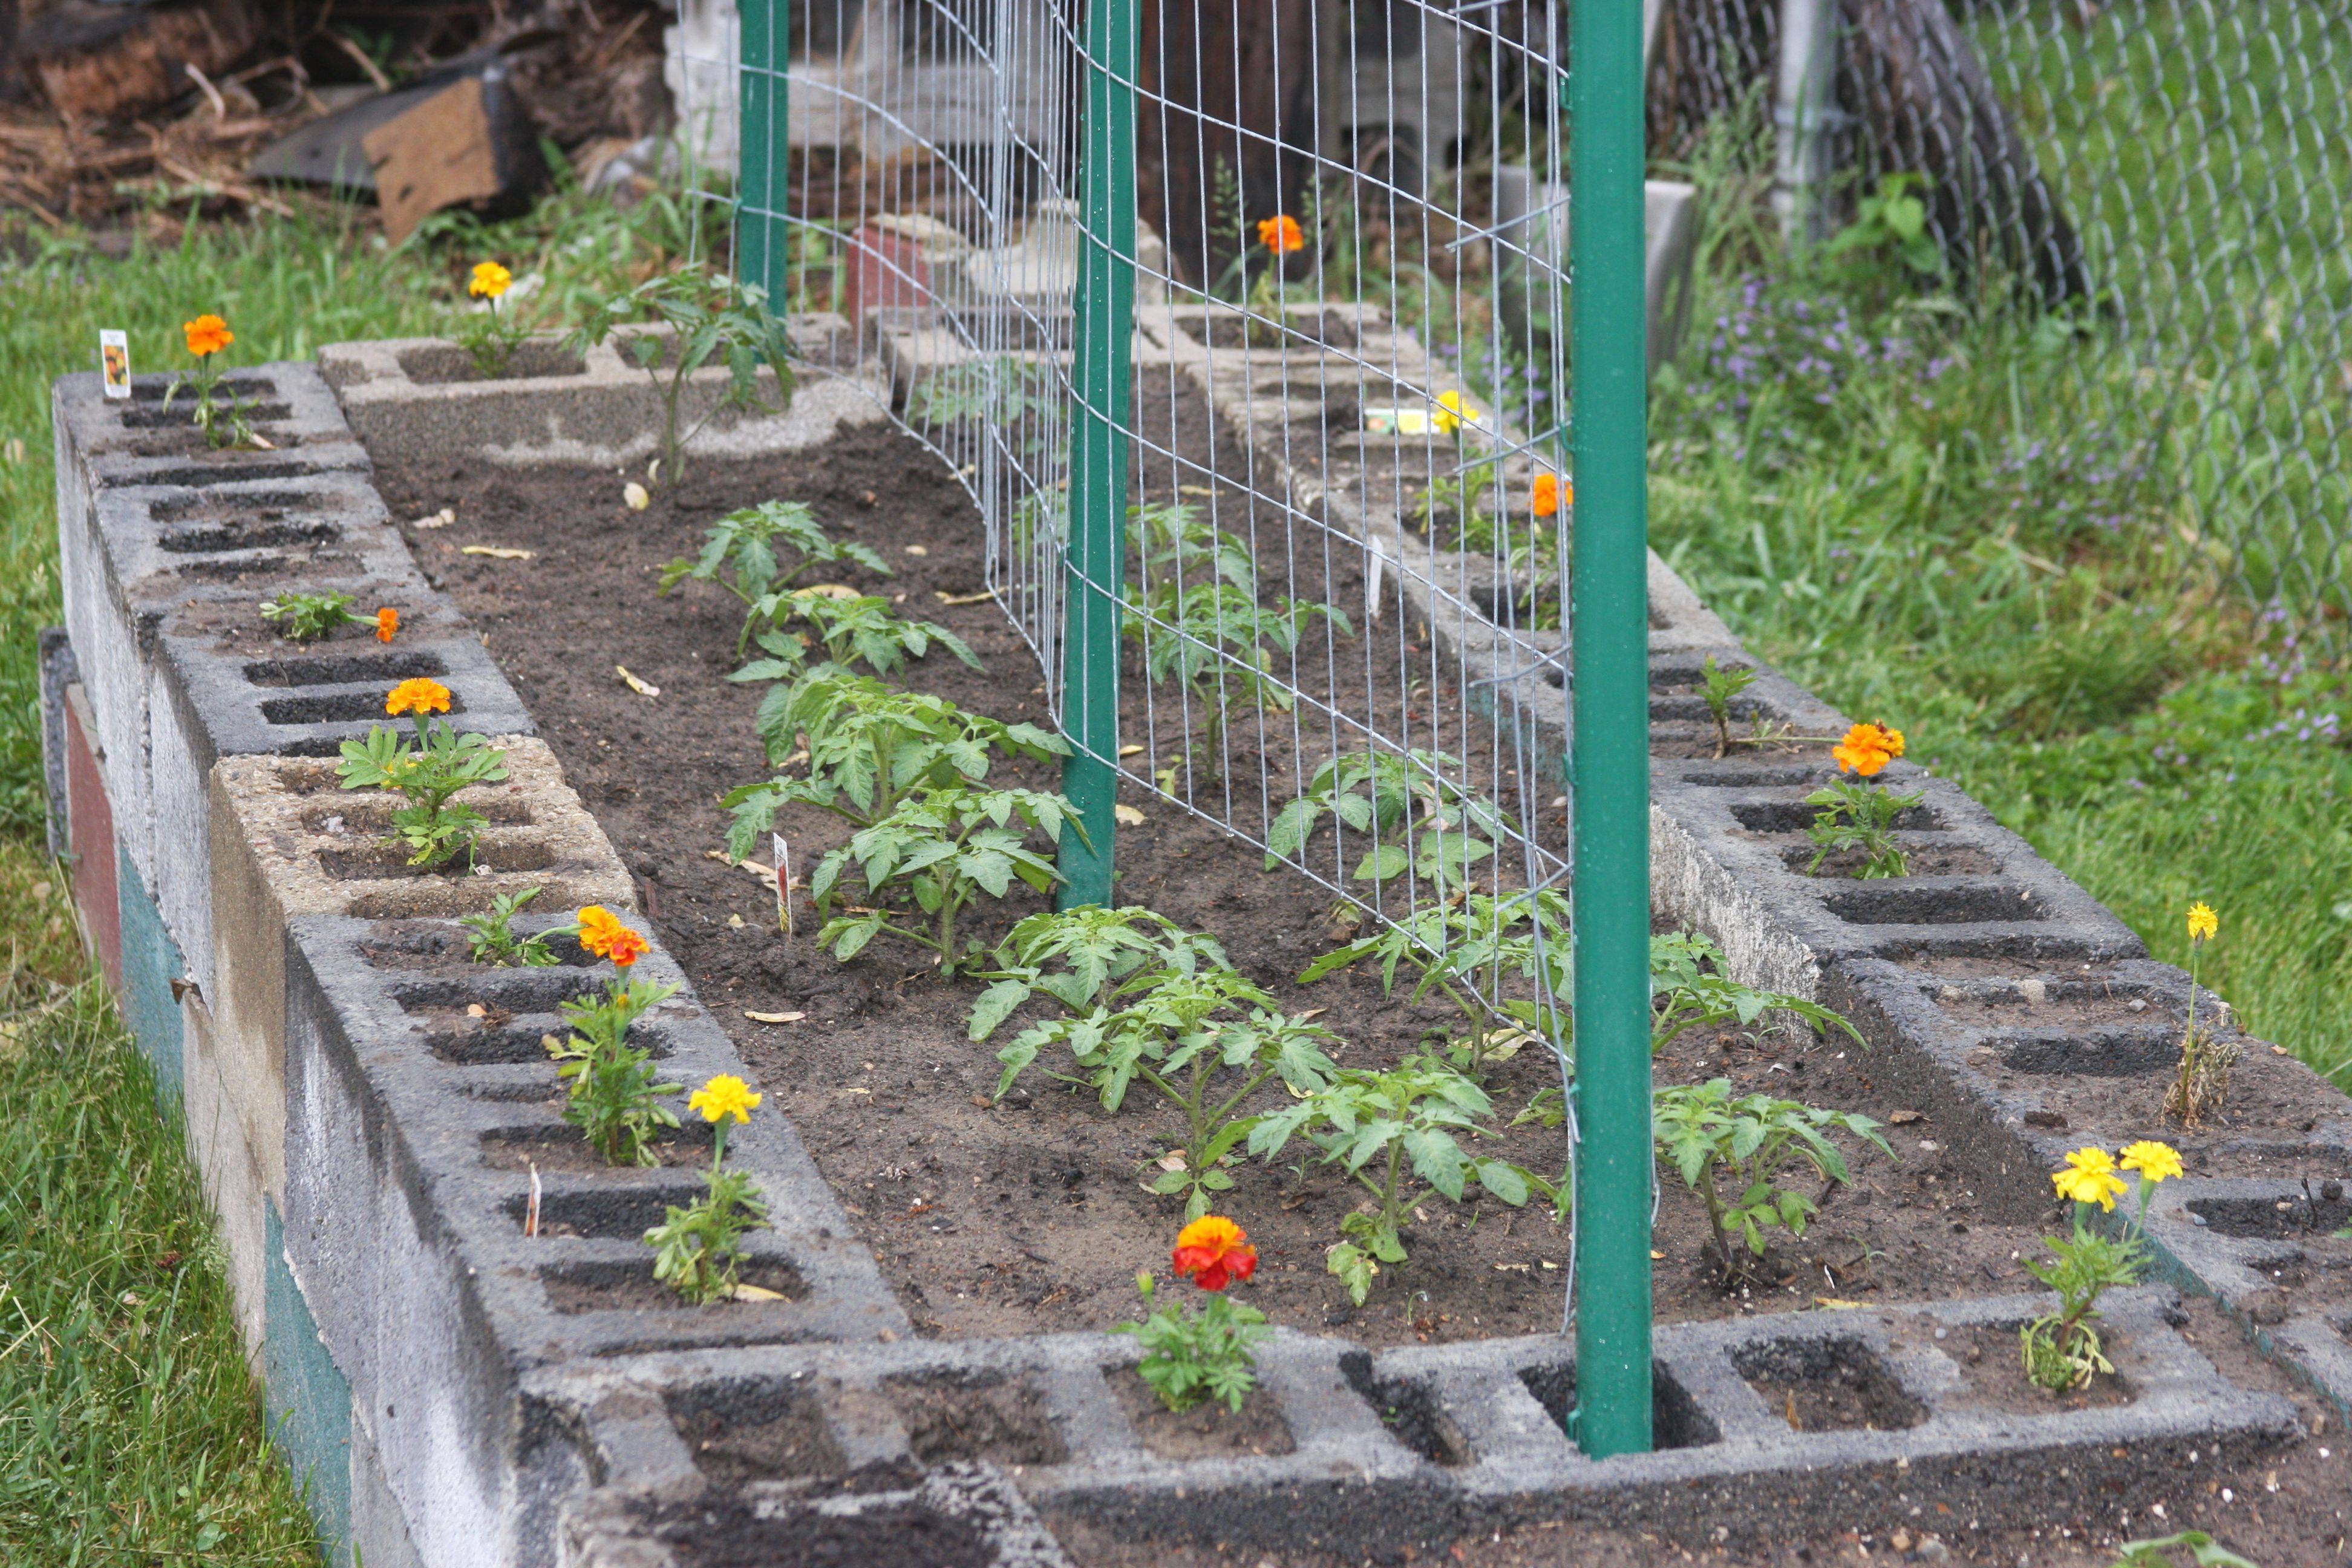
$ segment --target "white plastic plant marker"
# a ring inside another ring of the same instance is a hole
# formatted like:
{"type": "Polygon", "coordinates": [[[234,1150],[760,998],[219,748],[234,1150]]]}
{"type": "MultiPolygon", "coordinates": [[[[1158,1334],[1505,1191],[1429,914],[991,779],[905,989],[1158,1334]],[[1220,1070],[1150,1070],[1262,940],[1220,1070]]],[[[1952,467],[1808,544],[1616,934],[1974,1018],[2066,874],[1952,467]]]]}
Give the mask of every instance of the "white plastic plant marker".
{"type": "Polygon", "coordinates": [[[101,329],[99,333],[100,355],[104,395],[107,400],[129,400],[132,392],[127,335],[124,331],[117,329],[101,329]]]}
{"type": "Polygon", "coordinates": [[[777,900],[779,925],[789,939],[794,934],[790,898],[791,874],[788,846],[782,835],[772,834],[772,847],[776,860],[773,879],[777,900]]]}

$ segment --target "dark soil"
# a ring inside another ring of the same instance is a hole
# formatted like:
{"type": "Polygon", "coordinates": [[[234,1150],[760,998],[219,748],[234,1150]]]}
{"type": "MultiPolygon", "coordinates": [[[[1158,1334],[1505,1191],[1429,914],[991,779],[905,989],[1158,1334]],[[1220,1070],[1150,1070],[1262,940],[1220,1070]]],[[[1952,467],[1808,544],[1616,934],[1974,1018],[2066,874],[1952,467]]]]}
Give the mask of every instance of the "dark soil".
{"type": "MultiPolygon", "coordinates": [[[[684,1306],[678,1295],[655,1279],[650,1255],[640,1263],[581,1265],[548,1271],[544,1283],[551,1304],[560,1313],[618,1310],[676,1310],[684,1306]]],[[[746,1260],[739,1268],[739,1283],[793,1298],[806,1295],[806,1284],[788,1263],[757,1258],[746,1260]]],[[[727,1311],[755,1303],[728,1300],[698,1310],[727,1311]]]]}
{"type": "Polygon", "coordinates": [[[1064,1463],[1069,1457],[1067,1447],[1047,1415],[1035,1390],[1024,1382],[994,1380],[973,1383],[948,1377],[902,1380],[890,1385],[889,1394],[907,1432],[914,1456],[925,1466],[961,1460],[984,1460],[1012,1468],[1064,1463]]]}
{"type": "MultiPolygon", "coordinates": [[[[1968,1384],[1964,1403],[2005,1414],[2035,1415],[2128,1405],[2137,1396],[2133,1379],[2137,1361],[2130,1338],[2116,1332],[2102,1332],[2102,1352],[2116,1368],[2116,1374],[2096,1376],[2087,1387],[2056,1393],[2034,1385],[2022,1371],[2020,1323],[1945,1329],[1936,1346],[1959,1363],[1968,1384]]],[[[1912,1327],[1911,1336],[1935,1338],[1939,1326],[1923,1318],[1912,1327]]]]}
{"type": "Polygon", "coordinates": [[[1835,1341],[1799,1346],[1774,1346],[1753,1364],[1738,1365],[1743,1376],[1769,1406],[1797,1430],[1901,1430],[1918,1425],[1927,1415],[1926,1408],[1906,1394],[1879,1359],[1856,1342],[1835,1341]]]}
{"type": "MultiPolygon", "coordinates": [[[[457,524],[411,538],[425,570],[467,611],[635,877],[646,910],[780,1110],[791,1116],[922,1331],[958,1336],[1107,1327],[1139,1314],[1134,1273],[1164,1267],[1182,1210],[1140,1179],[1178,1122],[1139,1089],[1116,1118],[1034,1069],[1000,1106],[993,1048],[964,1038],[972,985],[942,985],[917,950],[881,943],[844,966],[802,938],[781,937],[768,885],[713,858],[725,828],[721,793],[770,773],[751,726],[760,688],[726,682],[741,616],[733,597],[704,584],[658,597],[655,574],[728,508],[781,495],[810,503],[825,524],[885,552],[898,575],[839,574],[955,630],[989,667],[982,675],[937,655],[900,678],[1004,719],[1048,721],[1032,654],[994,603],[948,604],[982,586],[982,530],[966,495],[929,453],[898,433],[871,428],[792,461],[703,465],[642,514],[625,510],[620,475],[572,468],[516,472],[445,464],[377,476],[398,517],[457,509],[457,524]],[[460,555],[477,542],[536,550],[530,562],[460,555]],[[662,689],[650,700],[622,684],[616,664],[662,689]],[[789,1026],[754,1026],[745,1012],[806,1014],[789,1026]]],[[[1264,1258],[1250,1295],[1276,1321],[1381,1344],[1556,1331],[1568,1260],[1568,1234],[1540,1207],[1421,1196],[1409,1217],[1410,1264],[1386,1270],[1361,1310],[1324,1269],[1324,1253],[1365,1193],[1293,1152],[1279,1164],[1240,1165],[1220,1207],[1248,1227],[1264,1258]]],[[[1657,1312],[1665,1321],[1795,1307],[1820,1296],[1882,1302],[2028,1289],[2041,1215],[1989,1213],[1930,1123],[1891,1128],[1901,1163],[1859,1154],[1852,1187],[1803,1184],[1822,1212],[1804,1238],[1784,1237],[1727,1289],[1707,1254],[1697,1201],[1670,1182],[1654,1240],[1657,1312]]],[[[1291,1009],[1323,1008],[1344,1065],[1391,1064],[1448,1025],[1445,1006],[1383,996],[1376,974],[1347,973],[1303,988],[1290,978],[1332,942],[1331,893],[1153,793],[1127,791],[1143,823],[1119,827],[1120,895],[1222,938],[1234,962],[1291,1009]]],[[[1685,1034],[1658,1062],[1660,1083],[1728,1077],[1739,1087],[1888,1119],[1895,1111],[1863,1051],[1799,1035],[1685,1034]]],[[[1475,756],[1418,627],[1393,613],[1299,678],[1414,726],[1416,741],[1475,756]],[[1347,691],[1348,669],[1418,658],[1432,684],[1347,691]]],[[[1306,727],[1236,725],[1233,784],[1192,778],[1194,804],[1256,834],[1265,826],[1258,769],[1276,803],[1331,751],[1306,727]]],[[[1167,688],[1152,689],[1130,661],[1124,723],[1162,766],[1179,754],[1167,688]]],[[[1496,1066],[1488,1084],[1505,1122],[1558,1075],[1532,1051],[1496,1066]]],[[[1559,1133],[1530,1124],[1483,1142],[1485,1152],[1557,1175],[1564,1154],[1559,1133]]],[[[836,818],[807,812],[782,821],[802,878],[848,830],[836,818]]],[[[1289,591],[1360,608],[1363,585],[1351,559],[1289,591]]],[[[1043,900],[1019,894],[975,922],[989,939],[1043,900]]],[[[1270,584],[1282,584],[1272,542],[1260,554],[1270,584]]]]}
{"type": "Polygon", "coordinates": [[[882,1503],[849,1517],[801,1510],[778,1517],[772,1505],[733,1500],[667,1506],[659,1516],[658,1535],[688,1568],[989,1568],[998,1560],[977,1522],[910,1502],[882,1503]]]}
{"type": "Polygon", "coordinates": [[[769,1401],[750,1419],[750,1414],[715,1405],[672,1410],[672,1423],[690,1450],[696,1466],[713,1479],[727,1482],[841,1476],[849,1468],[820,1413],[808,1400],[769,1401]]]}
{"type": "Polygon", "coordinates": [[[1108,1383],[1151,1454],[1173,1461],[1284,1455],[1294,1451],[1295,1444],[1276,1402],[1263,1387],[1250,1392],[1237,1414],[1220,1402],[1209,1402],[1181,1413],[1171,1411],[1132,1369],[1109,1373],[1108,1383]]]}

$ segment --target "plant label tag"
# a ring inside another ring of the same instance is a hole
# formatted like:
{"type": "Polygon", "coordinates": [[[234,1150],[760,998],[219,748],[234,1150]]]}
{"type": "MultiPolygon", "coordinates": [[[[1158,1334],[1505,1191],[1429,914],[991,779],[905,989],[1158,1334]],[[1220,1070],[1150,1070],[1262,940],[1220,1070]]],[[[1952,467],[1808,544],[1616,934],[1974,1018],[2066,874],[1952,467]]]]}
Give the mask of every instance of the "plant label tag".
{"type": "Polygon", "coordinates": [[[99,334],[103,391],[106,400],[128,400],[132,394],[127,337],[122,330],[101,330],[99,334]]]}
{"type": "Polygon", "coordinates": [[[1365,432],[1369,434],[1425,436],[1433,433],[1433,427],[1429,410],[1423,407],[1367,406],[1362,409],[1365,432]]]}
{"type": "Polygon", "coordinates": [[[780,927],[789,938],[794,935],[790,896],[791,876],[788,845],[782,836],[772,834],[772,847],[774,861],[774,879],[780,927]]]}

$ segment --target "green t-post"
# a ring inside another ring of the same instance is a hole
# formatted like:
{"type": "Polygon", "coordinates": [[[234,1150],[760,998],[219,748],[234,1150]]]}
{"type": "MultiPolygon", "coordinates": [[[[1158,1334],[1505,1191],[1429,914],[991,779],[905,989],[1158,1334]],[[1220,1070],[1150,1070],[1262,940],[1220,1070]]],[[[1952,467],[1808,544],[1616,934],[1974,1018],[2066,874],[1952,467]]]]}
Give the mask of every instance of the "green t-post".
{"type": "Polygon", "coordinates": [[[735,219],[735,276],[740,282],[762,286],[776,314],[784,313],[789,248],[786,218],[789,171],[789,104],[786,74],[790,50],[790,0],[750,0],[740,13],[738,81],[739,167],[735,219]]]}
{"type": "Polygon", "coordinates": [[[1064,793],[1079,810],[1087,842],[1066,833],[1058,848],[1059,909],[1112,903],[1118,720],[1121,594],[1123,586],[1136,224],[1135,160],[1137,16],[1134,0],[1090,0],[1086,23],[1087,73],[1084,91],[1081,260],[1074,304],[1074,395],[1070,449],[1071,536],[1066,560],[1062,727],[1076,752],[1064,765],[1064,793]]]}
{"type": "Polygon", "coordinates": [[[1572,735],[1574,994],[1578,1108],[1576,1289],[1577,1442],[1592,1458],[1653,1448],[1651,1233],[1652,1147],[1646,491],[1646,375],[1641,0],[1582,0],[1574,7],[1570,78],[1573,385],[1572,735]]]}

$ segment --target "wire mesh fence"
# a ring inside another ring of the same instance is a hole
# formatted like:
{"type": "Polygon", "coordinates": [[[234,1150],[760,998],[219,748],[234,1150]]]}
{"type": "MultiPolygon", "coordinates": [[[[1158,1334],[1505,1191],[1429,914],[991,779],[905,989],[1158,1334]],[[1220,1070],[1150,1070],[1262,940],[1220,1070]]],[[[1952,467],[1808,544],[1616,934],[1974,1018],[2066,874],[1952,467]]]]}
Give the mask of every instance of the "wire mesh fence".
{"type": "MultiPolygon", "coordinates": [[[[1073,575],[1071,426],[1085,392],[1073,353],[1082,258],[1109,238],[1084,216],[1079,105],[1086,84],[1126,76],[1089,52],[1083,16],[1034,0],[820,0],[793,8],[789,68],[759,63],[773,22],[688,26],[673,74],[698,158],[721,168],[740,145],[744,210],[780,218],[784,307],[833,323],[831,370],[860,379],[963,480],[988,529],[990,587],[1034,649],[1066,731],[1088,732],[1064,684],[1066,595],[1092,589],[1122,599],[1127,648],[1114,764],[1121,775],[1221,824],[1378,917],[1404,921],[1478,888],[1557,889],[1564,870],[1562,729],[1564,705],[1562,541],[1570,488],[1556,458],[1567,392],[1562,284],[1566,236],[1559,50],[1551,13],[1518,5],[1454,13],[1407,0],[1285,5],[1267,13],[1145,6],[1134,76],[1138,223],[1129,407],[1115,422],[1126,452],[1127,572],[1117,584],[1073,575]],[[780,170],[754,152],[787,102],[792,153],[780,170]]],[[[1520,897],[1515,920],[1559,922],[1553,902],[1520,897]]]]}

